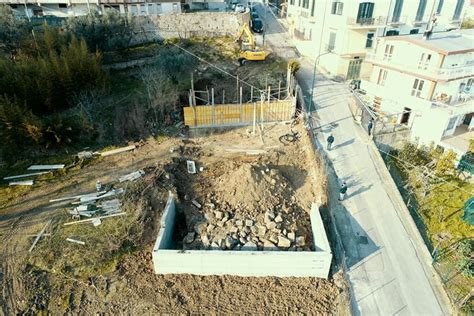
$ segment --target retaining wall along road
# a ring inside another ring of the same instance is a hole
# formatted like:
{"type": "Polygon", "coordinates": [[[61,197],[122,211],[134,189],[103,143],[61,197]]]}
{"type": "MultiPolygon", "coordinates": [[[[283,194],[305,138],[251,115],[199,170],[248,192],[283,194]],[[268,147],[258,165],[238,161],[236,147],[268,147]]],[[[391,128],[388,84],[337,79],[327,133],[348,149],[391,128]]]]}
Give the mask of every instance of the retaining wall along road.
{"type": "Polygon", "coordinates": [[[330,270],[332,255],[319,210],[318,206],[313,203],[310,215],[315,251],[233,251],[209,250],[175,250],[171,249],[173,243],[171,237],[173,233],[176,209],[173,196],[171,192],[161,219],[159,232],[152,254],[155,274],[169,274],[184,273],[200,275],[217,275],[258,276],[299,277],[314,277],[327,278],[330,270]]]}

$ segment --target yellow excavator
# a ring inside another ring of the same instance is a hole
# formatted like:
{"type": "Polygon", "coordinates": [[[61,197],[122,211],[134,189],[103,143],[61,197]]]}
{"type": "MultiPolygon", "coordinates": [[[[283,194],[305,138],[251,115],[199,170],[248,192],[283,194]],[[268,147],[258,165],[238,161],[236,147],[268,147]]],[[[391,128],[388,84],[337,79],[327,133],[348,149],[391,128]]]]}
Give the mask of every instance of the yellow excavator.
{"type": "Polygon", "coordinates": [[[270,53],[263,49],[257,48],[255,38],[250,29],[248,24],[244,24],[238,36],[236,41],[239,43],[240,47],[239,56],[238,60],[240,65],[244,65],[248,61],[264,61],[270,53]]]}

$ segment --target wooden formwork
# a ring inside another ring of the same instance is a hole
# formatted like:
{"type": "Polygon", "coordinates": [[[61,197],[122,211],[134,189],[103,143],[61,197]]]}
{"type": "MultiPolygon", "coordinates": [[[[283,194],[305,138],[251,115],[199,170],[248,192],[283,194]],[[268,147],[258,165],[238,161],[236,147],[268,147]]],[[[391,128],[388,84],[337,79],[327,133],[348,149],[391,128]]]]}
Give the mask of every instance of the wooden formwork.
{"type": "Polygon", "coordinates": [[[290,121],[295,113],[295,108],[296,104],[293,98],[285,100],[274,100],[265,102],[233,104],[208,105],[184,107],[184,121],[186,125],[192,128],[247,125],[259,123],[285,121],[290,121]]]}

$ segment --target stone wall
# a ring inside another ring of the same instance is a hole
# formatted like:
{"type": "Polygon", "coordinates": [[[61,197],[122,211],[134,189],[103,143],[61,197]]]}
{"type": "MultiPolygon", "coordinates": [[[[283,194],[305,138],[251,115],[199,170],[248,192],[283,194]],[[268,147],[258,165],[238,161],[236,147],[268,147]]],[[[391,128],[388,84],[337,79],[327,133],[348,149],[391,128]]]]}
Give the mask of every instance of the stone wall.
{"type": "Polygon", "coordinates": [[[313,240],[315,251],[256,251],[250,250],[246,251],[198,250],[179,250],[171,249],[173,244],[171,238],[174,227],[175,215],[174,197],[170,194],[165,210],[162,216],[158,236],[152,254],[154,269],[156,274],[170,274],[183,273],[199,275],[222,275],[255,276],[302,277],[311,277],[328,278],[332,259],[332,255],[318,206],[313,203],[310,214],[311,224],[313,235],[313,240]]]}
{"type": "Polygon", "coordinates": [[[194,36],[204,36],[208,37],[229,35],[230,36],[236,36],[244,23],[248,23],[249,19],[249,13],[219,12],[198,12],[194,13],[181,13],[152,16],[141,16],[137,17],[136,37],[135,42],[141,42],[171,38],[188,38],[194,36]]]}

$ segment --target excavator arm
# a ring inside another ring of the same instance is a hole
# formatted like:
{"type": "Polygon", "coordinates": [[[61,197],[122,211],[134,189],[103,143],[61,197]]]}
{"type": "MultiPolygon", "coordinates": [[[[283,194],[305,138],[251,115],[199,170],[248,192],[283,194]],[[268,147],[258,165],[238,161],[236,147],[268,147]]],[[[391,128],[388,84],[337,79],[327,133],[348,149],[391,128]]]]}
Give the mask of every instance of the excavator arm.
{"type": "Polygon", "coordinates": [[[242,50],[242,45],[244,45],[248,46],[252,49],[256,49],[256,43],[255,38],[252,33],[248,25],[248,24],[245,23],[239,33],[237,38],[237,42],[239,42],[242,50]]]}

